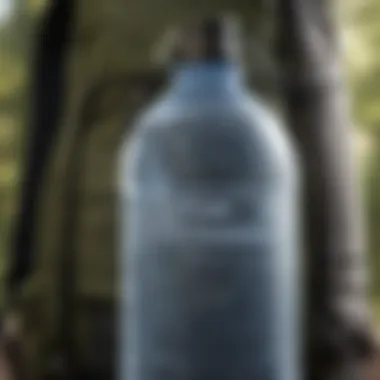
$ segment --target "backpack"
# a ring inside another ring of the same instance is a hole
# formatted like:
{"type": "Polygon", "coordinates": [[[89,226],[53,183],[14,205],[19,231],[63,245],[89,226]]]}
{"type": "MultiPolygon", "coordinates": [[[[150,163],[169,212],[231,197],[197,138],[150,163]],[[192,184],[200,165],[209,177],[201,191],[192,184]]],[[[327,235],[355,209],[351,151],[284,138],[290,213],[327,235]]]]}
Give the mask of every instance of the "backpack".
{"type": "MultiPolygon", "coordinates": [[[[46,17],[54,20],[58,13],[68,16],[75,8],[77,21],[66,34],[74,33],[68,40],[71,49],[64,50],[68,60],[60,56],[60,75],[65,78],[66,89],[56,89],[55,113],[47,122],[50,129],[44,146],[45,154],[42,161],[34,162],[35,168],[43,164],[43,171],[34,185],[33,200],[26,186],[19,221],[16,226],[15,255],[11,272],[11,295],[17,294],[16,314],[22,319],[22,333],[17,366],[24,369],[16,377],[21,380],[64,379],[115,379],[117,339],[117,218],[118,204],[116,174],[119,143],[128,135],[128,127],[141,108],[150,102],[166,83],[166,71],[149,66],[129,63],[138,57],[140,62],[148,61],[149,40],[144,40],[146,31],[142,30],[139,42],[144,48],[133,46],[131,57],[121,48],[124,37],[132,44],[132,28],[125,30],[123,17],[115,14],[109,19],[116,22],[111,32],[101,23],[103,15],[102,7],[119,6],[124,11],[122,0],[88,2],[80,1],[76,4],[63,0],[57,0],[46,17]],[[90,9],[99,7],[92,25],[88,18],[90,9]],[[110,41],[118,46],[105,58],[110,41]],[[61,60],[67,61],[66,76],[61,60]],[[27,206],[36,203],[33,213],[27,206]],[[95,65],[99,61],[104,65],[95,65]]],[[[33,138],[43,126],[46,98],[42,88],[40,109],[36,109],[31,141],[33,147],[33,138]]],[[[192,13],[186,8],[180,11],[181,6],[167,0],[168,6],[174,6],[178,14],[192,13]]],[[[260,87],[261,73],[257,73],[252,83],[256,89],[260,87]]],[[[34,174],[29,166],[24,176],[30,179],[34,174]]],[[[251,9],[252,5],[242,2],[241,10],[251,9]]],[[[160,30],[165,32],[166,22],[161,22],[160,30]]],[[[197,2],[198,10],[208,8],[197,2]]],[[[151,30],[150,42],[157,38],[151,30]]],[[[45,25],[56,26],[58,20],[45,25]]],[[[35,86],[40,89],[41,83],[35,86]]]]}

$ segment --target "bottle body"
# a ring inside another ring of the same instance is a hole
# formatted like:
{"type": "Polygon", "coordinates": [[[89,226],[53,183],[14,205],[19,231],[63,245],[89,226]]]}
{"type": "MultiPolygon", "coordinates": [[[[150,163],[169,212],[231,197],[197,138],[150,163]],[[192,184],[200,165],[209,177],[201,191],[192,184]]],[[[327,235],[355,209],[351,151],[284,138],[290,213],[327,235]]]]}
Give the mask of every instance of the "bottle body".
{"type": "Polygon", "coordinates": [[[160,103],[141,119],[132,142],[132,155],[122,155],[121,169],[122,191],[123,289],[126,293],[121,310],[122,335],[121,340],[121,379],[140,380],[172,380],[180,378],[203,380],[220,379],[298,380],[296,316],[298,298],[296,290],[297,236],[297,186],[295,162],[286,141],[261,106],[253,102],[224,69],[208,67],[197,72],[169,91],[160,103]]]}

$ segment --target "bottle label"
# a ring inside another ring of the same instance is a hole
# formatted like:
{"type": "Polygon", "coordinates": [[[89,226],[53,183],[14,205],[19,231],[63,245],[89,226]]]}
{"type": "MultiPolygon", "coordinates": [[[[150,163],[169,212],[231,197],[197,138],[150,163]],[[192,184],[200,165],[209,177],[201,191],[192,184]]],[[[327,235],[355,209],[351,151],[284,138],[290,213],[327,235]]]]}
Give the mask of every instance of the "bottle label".
{"type": "Polygon", "coordinates": [[[268,219],[267,200],[268,194],[260,193],[251,186],[247,186],[236,189],[213,191],[193,191],[178,193],[174,196],[159,197],[159,195],[141,200],[139,208],[146,210],[142,214],[142,221],[145,233],[161,241],[166,239],[173,240],[194,239],[198,241],[207,240],[219,240],[262,239],[265,234],[264,226],[268,219]]]}
{"type": "Polygon", "coordinates": [[[271,219],[268,199],[269,193],[255,191],[250,185],[233,190],[199,191],[169,197],[155,196],[150,199],[140,199],[138,204],[137,229],[130,231],[135,243],[131,261],[135,280],[131,305],[131,330],[136,331],[130,347],[136,351],[131,357],[131,371],[141,379],[173,380],[178,378],[195,379],[208,378],[249,380],[254,379],[274,379],[279,367],[276,345],[278,341],[277,298],[276,265],[275,230],[269,228],[271,219]]]}

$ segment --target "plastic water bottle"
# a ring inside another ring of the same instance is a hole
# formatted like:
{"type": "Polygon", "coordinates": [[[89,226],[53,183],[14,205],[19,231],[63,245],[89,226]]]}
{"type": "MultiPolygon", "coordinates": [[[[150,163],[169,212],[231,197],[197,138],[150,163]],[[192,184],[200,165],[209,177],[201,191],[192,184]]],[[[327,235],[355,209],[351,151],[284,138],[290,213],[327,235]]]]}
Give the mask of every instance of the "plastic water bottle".
{"type": "Polygon", "coordinates": [[[282,127],[269,110],[250,94],[244,82],[238,57],[237,24],[228,18],[217,17],[204,19],[180,31],[176,47],[176,59],[168,89],[138,117],[132,138],[124,145],[121,157],[121,225],[122,285],[120,371],[120,380],[300,380],[299,344],[298,223],[298,173],[296,156],[282,127]]]}

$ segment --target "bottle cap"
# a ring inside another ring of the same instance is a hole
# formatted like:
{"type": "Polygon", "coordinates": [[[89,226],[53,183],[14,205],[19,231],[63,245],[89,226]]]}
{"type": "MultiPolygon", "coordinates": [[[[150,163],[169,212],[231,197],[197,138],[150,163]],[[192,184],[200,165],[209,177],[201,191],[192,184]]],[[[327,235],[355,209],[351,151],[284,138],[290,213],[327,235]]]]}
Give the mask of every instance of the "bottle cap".
{"type": "Polygon", "coordinates": [[[159,52],[161,56],[161,61],[171,62],[174,61],[197,61],[218,60],[235,61],[240,59],[240,23],[236,16],[229,14],[223,14],[221,15],[209,16],[203,17],[195,21],[176,28],[169,30],[166,35],[159,52]]]}

